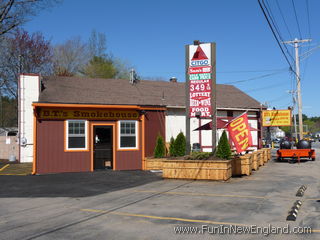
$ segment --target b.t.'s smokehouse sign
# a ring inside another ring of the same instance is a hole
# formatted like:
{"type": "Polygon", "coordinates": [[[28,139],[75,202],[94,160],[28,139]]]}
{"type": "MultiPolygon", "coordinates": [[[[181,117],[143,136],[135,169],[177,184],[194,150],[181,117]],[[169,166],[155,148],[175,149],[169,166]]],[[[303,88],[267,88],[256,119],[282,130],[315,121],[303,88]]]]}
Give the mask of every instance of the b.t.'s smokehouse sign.
{"type": "Polygon", "coordinates": [[[208,43],[204,44],[196,45],[189,45],[189,67],[188,71],[190,91],[190,106],[189,110],[190,114],[190,117],[195,117],[197,112],[199,112],[201,117],[209,117],[212,115],[211,102],[212,71],[211,60],[211,45],[208,43]]]}
{"type": "Polygon", "coordinates": [[[130,119],[138,119],[140,114],[136,111],[132,111],[110,110],[104,110],[106,109],[98,110],[78,110],[60,109],[42,108],[38,113],[38,118],[41,119],[87,119],[106,120],[119,119],[123,120],[130,119]]]}

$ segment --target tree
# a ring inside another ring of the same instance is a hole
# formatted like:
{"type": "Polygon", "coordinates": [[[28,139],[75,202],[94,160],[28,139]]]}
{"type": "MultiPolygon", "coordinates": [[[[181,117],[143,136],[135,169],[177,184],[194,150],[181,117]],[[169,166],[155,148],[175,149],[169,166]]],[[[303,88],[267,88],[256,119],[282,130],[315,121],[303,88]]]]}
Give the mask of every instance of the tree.
{"type": "Polygon", "coordinates": [[[106,36],[104,33],[96,32],[96,30],[92,30],[91,34],[89,39],[88,46],[90,57],[91,58],[95,57],[93,56],[102,57],[107,57],[106,48],[107,50],[106,43],[106,36]]]}
{"type": "Polygon", "coordinates": [[[218,157],[224,159],[229,159],[231,156],[231,151],[227,136],[226,131],[223,131],[223,132],[219,140],[218,147],[217,145],[216,157],[218,157]]]}
{"type": "Polygon", "coordinates": [[[117,70],[113,64],[112,60],[106,59],[108,58],[102,57],[94,56],[90,61],[84,68],[83,72],[82,72],[85,76],[93,78],[113,78],[116,76],[117,72],[117,70]]]}
{"type": "Polygon", "coordinates": [[[186,139],[183,133],[181,131],[177,136],[177,137],[174,142],[174,152],[176,156],[184,156],[186,152],[186,139]]]}
{"type": "Polygon", "coordinates": [[[17,80],[20,73],[50,74],[52,71],[52,49],[49,41],[45,40],[44,36],[40,33],[36,33],[30,34],[24,30],[18,29],[13,32],[12,37],[6,36],[0,43],[0,87],[4,88],[3,92],[7,95],[16,99],[17,97],[17,80]]]}
{"type": "Polygon", "coordinates": [[[154,150],[154,157],[157,158],[161,158],[165,156],[165,145],[163,137],[159,134],[157,138],[156,146],[154,150]]]}
{"type": "Polygon", "coordinates": [[[83,43],[80,37],[74,37],[61,44],[54,46],[53,60],[54,70],[54,74],[60,76],[73,76],[79,74],[84,67],[90,60],[90,55],[87,43],[83,43]]]}
{"type": "MultiPolygon", "coordinates": [[[[117,70],[117,73],[115,77],[117,79],[129,79],[130,77],[130,70],[134,68],[127,62],[119,58],[112,58],[113,64],[117,70]]],[[[139,79],[140,79],[140,76],[137,75],[136,77],[139,79]]]]}
{"type": "Polygon", "coordinates": [[[169,155],[173,157],[176,156],[174,147],[176,146],[174,146],[175,140],[173,137],[171,137],[170,142],[169,151],[169,155]]]}
{"type": "Polygon", "coordinates": [[[53,63],[54,67],[54,74],[58,76],[70,76],[83,75],[89,77],[116,78],[128,79],[131,66],[126,62],[119,58],[116,58],[107,53],[106,38],[105,34],[97,32],[93,30],[87,42],[83,42],[79,37],[74,37],[61,44],[55,46],[54,49],[53,63]]]}
{"type": "Polygon", "coordinates": [[[17,104],[16,100],[7,96],[0,96],[0,127],[13,127],[17,126],[17,122],[16,105],[17,104]]]}
{"type": "Polygon", "coordinates": [[[34,16],[41,10],[52,6],[58,2],[58,0],[0,0],[0,36],[5,34],[9,32],[15,28],[20,26],[28,20],[30,19],[30,16],[34,16]]]}

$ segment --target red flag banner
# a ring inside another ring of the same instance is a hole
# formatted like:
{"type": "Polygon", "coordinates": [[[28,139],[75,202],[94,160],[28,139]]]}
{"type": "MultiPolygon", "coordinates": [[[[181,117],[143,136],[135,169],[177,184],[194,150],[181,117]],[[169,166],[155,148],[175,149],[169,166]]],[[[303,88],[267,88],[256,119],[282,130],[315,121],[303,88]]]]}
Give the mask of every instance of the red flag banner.
{"type": "Polygon", "coordinates": [[[238,154],[248,149],[252,144],[252,138],[248,121],[247,112],[231,121],[228,125],[228,129],[229,135],[231,138],[236,148],[238,154]]]}

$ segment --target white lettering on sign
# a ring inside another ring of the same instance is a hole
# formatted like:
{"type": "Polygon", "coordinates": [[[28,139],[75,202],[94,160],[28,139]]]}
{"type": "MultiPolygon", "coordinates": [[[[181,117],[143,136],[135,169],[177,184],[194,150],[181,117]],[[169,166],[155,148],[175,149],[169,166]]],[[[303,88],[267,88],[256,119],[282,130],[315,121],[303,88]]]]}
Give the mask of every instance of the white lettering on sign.
{"type": "Polygon", "coordinates": [[[209,73],[204,73],[200,74],[190,74],[189,77],[190,80],[204,80],[211,79],[211,74],[209,73]]]}
{"type": "Polygon", "coordinates": [[[210,97],[210,92],[193,92],[195,93],[190,93],[190,98],[205,97],[210,97]]]}
{"type": "Polygon", "coordinates": [[[195,100],[191,99],[190,102],[190,107],[206,106],[211,106],[211,102],[210,100],[212,99],[208,98],[207,99],[201,100],[195,100]]]}
{"type": "Polygon", "coordinates": [[[189,74],[205,73],[211,73],[211,67],[190,67],[189,70],[189,74]]]}

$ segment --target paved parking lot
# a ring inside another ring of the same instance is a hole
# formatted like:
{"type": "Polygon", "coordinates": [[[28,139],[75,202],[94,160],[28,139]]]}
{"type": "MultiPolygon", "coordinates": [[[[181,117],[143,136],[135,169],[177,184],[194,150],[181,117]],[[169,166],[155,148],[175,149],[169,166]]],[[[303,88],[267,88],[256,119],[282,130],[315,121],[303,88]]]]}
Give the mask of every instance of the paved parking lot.
{"type": "Polygon", "coordinates": [[[298,164],[271,161],[250,176],[234,178],[227,182],[192,181],[178,180],[164,180],[156,173],[137,171],[125,171],[121,172],[101,171],[90,173],[59,174],[39,176],[0,176],[2,186],[0,192],[0,239],[260,239],[264,235],[245,234],[237,235],[233,234],[219,235],[199,231],[212,227],[227,226],[248,227],[252,225],[277,227],[290,225],[290,229],[299,226],[312,228],[314,233],[301,235],[297,234],[285,235],[270,234],[267,239],[320,239],[320,155],[318,145],[315,145],[318,159],[314,162],[309,161],[298,164]],[[303,202],[295,222],[286,221],[287,214],[294,202],[299,199],[303,202]],[[182,228],[177,227],[195,227],[198,232],[193,234],[179,234],[174,232],[182,228]],[[302,184],[307,186],[304,196],[299,198],[294,195],[302,184]]]}

